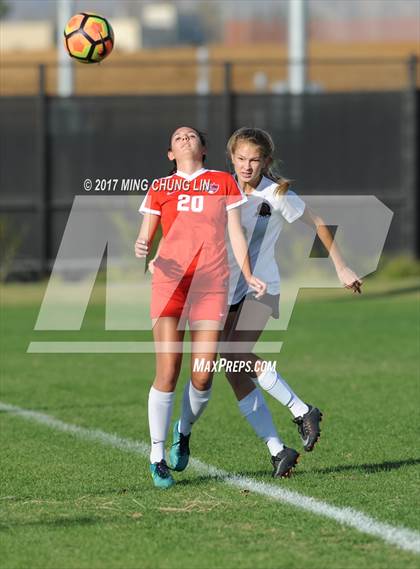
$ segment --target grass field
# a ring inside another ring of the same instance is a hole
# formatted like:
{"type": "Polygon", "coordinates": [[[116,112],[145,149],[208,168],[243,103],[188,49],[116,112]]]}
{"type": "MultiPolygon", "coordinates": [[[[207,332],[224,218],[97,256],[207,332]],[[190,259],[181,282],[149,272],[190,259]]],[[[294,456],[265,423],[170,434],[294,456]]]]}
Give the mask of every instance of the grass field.
{"type": "MultiPolygon", "coordinates": [[[[178,484],[168,492],[153,489],[145,455],[78,435],[97,429],[127,439],[148,443],[147,395],[154,371],[154,357],[147,354],[26,354],[30,340],[139,340],[141,333],[103,332],[104,310],[101,302],[91,302],[81,332],[33,332],[44,286],[8,286],[2,289],[2,321],[1,402],[39,412],[87,430],[66,432],[7,410],[0,413],[2,444],[2,482],[0,500],[1,567],[6,568],[228,568],[240,566],[244,568],[413,568],[418,566],[419,556],[351,527],[229,483],[202,470],[191,468],[176,476],[178,484]]],[[[191,443],[193,456],[207,464],[277,488],[290,490],[340,508],[350,507],[388,525],[419,531],[418,490],[420,455],[418,440],[419,313],[418,282],[413,280],[377,285],[366,283],[366,293],[356,299],[344,292],[301,294],[287,332],[265,334],[264,340],[284,340],[281,354],[266,356],[278,361],[278,369],[304,399],[319,406],[325,414],[321,441],[313,453],[303,455],[292,479],[272,480],[268,452],[241,416],[223,375],[216,375],[212,402],[195,428],[191,443]]],[[[285,443],[300,449],[298,434],[287,410],[266,397],[285,443]]],[[[185,364],[181,377],[183,385],[189,373],[185,364]]],[[[179,407],[182,385],[178,385],[177,411],[179,407]]]]}

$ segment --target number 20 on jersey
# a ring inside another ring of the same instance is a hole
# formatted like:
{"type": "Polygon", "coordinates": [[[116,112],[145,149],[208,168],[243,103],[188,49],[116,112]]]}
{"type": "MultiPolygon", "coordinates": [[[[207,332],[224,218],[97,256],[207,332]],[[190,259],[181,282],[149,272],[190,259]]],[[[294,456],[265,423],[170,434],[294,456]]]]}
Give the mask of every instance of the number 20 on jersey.
{"type": "Polygon", "coordinates": [[[186,211],[199,212],[203,211],[204,200],[204,196],[192,196],[188,194],[182,194],[178,196],[177,211],[186,211]]]}

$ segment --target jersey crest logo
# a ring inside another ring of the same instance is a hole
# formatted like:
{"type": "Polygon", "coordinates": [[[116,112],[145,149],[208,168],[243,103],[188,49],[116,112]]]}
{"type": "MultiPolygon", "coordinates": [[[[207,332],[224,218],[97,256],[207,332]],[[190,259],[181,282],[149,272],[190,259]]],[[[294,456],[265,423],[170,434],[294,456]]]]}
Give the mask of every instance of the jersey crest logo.
{"type": "Polygon", "coordinates": [[[267,217],[271,216],[271,210],[270,206],[267,202],[263,202],[259,208],[256,215],[260,217],[267,217]]]}
{"type": "Polygon", "coordinates": [[[206,190],[209,194],[213,194],[217,192],[219,189],[219,185],[213,182],[206,188],[206,190]]]}

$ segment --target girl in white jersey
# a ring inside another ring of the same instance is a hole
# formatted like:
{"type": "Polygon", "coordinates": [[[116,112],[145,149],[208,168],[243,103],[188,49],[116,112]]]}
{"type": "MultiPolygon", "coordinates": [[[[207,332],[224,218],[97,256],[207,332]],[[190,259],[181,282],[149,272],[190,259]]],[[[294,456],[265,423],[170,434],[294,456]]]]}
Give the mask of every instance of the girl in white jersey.
{"type": "Polygon", "coordinates": [[[249,200],[241,206],[241,223],[248,237],[251,266],[267,284],[267,294],[257,301],[245,281],[240,277],[240,269],[234,262],[230,252],[230,288],[229,295],[230,309],[221,341],[236,346],[246,346],[247,353],[222,353],[223,357],[230,361],[253,362],[253,372],[228,372],[226,375],[235,393],[241,413],[248,421],[258,436],[264,440],[271,455],[274,477],[288,476],[297,462],[299,454],[296,450],[286,447],[278,434],[263,396],[254,381],[283,405],[287,406],[293,415],[306,451],[312,451],[319,437],[322,414],[317,408],[303,402],[293,391],[280,374],[271,370],[261,371],[263,362],[252,350],[270,317],[278,318],[280,276],[275,257],[275,245],[285,222],[291,223],[299,219],[314,228],[321,241],[329,252],[340,280],[345,287],[360,293],[362,281],[346,266],[329,230],[321,218],[309,210],[298,196],[290,190],[288,181],[273,175],[271,168],[274,152],[274,144],[268,132],[255,128],[241,128],[232,135],[227,146],[228,155],[232,162],[238,183],[249,200]],[[240,327],[236,328],[240,318],[240,327]]]}

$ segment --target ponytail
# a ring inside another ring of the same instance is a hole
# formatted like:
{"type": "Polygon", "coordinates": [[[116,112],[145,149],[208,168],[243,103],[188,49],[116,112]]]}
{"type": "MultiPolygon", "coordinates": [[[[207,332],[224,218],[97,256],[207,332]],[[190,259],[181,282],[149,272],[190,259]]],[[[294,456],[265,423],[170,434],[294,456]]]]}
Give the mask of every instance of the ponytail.
{"type": "Polygon", "coordinates": [[[265,169],[263,171],[263,175],[278,184],[274,190],[273,194],[275,198],[279,198],[286,194],[289,189],[291,184],[291,180],[285,178],[278,173],[275,166],[270,165],[265,169]]]}

